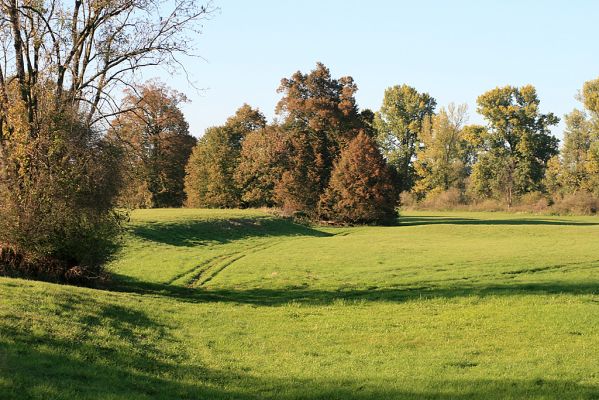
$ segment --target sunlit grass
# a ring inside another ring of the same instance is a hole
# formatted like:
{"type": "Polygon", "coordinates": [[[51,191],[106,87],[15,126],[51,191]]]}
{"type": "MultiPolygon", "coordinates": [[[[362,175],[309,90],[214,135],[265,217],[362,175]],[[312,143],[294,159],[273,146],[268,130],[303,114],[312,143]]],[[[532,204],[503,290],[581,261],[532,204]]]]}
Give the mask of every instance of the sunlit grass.
{"type": "Polygon", "coordinates": [[[134,212],[124,247],[110,266],[115,278],[106,291],[0,278],[0,398],[105,399],[263,399],[384,399],[389,398],[480,399],[484,398],[599,399],[599,219],[591,217],[549,217],[487,213],[411,213],[402,216],[400,226],[323,228],[299,226],[258,211],[188,210],[152,210],[134,212]]]}

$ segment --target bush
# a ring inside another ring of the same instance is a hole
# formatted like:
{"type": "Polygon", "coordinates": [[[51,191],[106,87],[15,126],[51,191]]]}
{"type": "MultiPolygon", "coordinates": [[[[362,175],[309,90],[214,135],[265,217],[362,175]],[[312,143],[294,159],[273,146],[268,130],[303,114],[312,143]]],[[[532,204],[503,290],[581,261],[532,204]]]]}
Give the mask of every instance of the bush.
{"type": "Polygon", "coordinates": [[[517,200],[516,204],[506,210],[511,211],[519,212],[538,213],[543,213],[549,211],[549,207],[552,200],[544,193],[535,191],[523,195],[517,200]]]}
{"type": "Polygon", "coordinates": [[[599,198],[595,197],[590,193],[582,191],[572,194],[566,195],[562,198],[556,200],[551,209],[556,213],[561,214],[574,214],[589,215],[596,214],[599,209],[599,198]]]}
{"type": "Polygon", "coordinates": [[[400,205],[402,209],[415,209],[418,205],[418,201],[417,197],[414,193],[407,191],[403,191],[400,195],[400,205]]]}
{"type": "Polygon", "coordinates": [[[30,126],[15,124],[11,137],[4,143],[0,164],[3,176],[0,180],[0,273],[13,276],[31,277],[56,281],[81,282],[102,276],[102,265],[114,247],[122,216],[113,210],[113,201],[119,188],[118,150],[103,140],[97,133],[85,128],[76,114],[65,113],[58,115],[43,115],[31,134],[30,126]]]}
{"type": "Polygon", "coordinates": [[[443,191],[434,190],[428,193],[421,205],[423,208],[439,210],[449,210],[457,208],[464,203],[462,194],[460,190],[456,188],[450,188],[450,189],[443,191]]]}

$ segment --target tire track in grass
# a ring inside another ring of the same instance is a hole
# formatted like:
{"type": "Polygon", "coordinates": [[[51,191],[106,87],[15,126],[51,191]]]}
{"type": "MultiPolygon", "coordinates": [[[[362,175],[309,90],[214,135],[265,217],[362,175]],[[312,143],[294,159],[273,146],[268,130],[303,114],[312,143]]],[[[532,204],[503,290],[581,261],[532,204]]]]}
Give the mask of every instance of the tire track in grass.
{"type": "Polygon", "coordinates": [[[211,263],[220,261],[218,260],[228,255],[226,254],[221,254],[209,258],[205,260],[189,269],[174,276],[164,283],[170,285],[174,283],[178,280],[188,275],[196,272],[203,269],[211,264],[211,263]]]}
{"type": "MultiPolygon", "coordinates": [[[[196,281],[200,275],[201,275],[207,270],[213,267],[217,264],[231,257],[241,253],[241,251],[235,251],[233,252],[220,254],[209,258],[205,260],[191,268],[183,272],[176,275],[167,281],[166,284],[173,284],[179,280],[183,280],[183,284],[190,287],[190,282],[196,281]]],[[[248,248],[251,249],[255,248],[261,245],[256,245],[248,248]]]]}
{"type": "Polygon", "coordinates": [[[190,280],[187,285],[189,287],[200,287],[212,280],[220,273],[235,262],[247,256],[270,248],[278,244],[279,242],[271,243],[263,245],[257,245],[250,248],[244,252],[238,252],[232,253],[203,269],[190,280]]]}

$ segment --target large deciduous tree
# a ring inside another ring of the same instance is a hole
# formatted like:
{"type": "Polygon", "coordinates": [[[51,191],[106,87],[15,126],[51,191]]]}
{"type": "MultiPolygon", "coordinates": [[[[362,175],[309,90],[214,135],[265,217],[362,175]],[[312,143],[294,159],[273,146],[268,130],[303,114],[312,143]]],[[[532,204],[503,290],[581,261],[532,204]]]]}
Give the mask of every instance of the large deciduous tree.
{"type": "Polygon", "coordinates": [[[112,167],[117,164],[113,157],[113,148],[102,137],[108,121],[123,110],[111,95],[134,82],[141,68],[158,65],[176,67],[178,55],[190,53],[199,27],[197,22],[210,14],[211,10],[192,0],[175,0],[167,2],[128,0],[101,1],[93,0],[80,0],[69,2],[58,0],[1,0],[0,5],[0,196],[0,248],[8,249],[0,259],[4,269],[10,263],[12,270],[25,271],[33,268],[58,278],[96,274],[106,242],[97,238],[110,238],[114,227],[112,212],[118,174],[112,167]]]}
{"type": "Polygon", "coordinates": [[[391,87],[385,90],[383,103],[374,121],[378,136],[378,141],[388,162],[396,168],[401,191],[411,190],[414,182],[413,163],[415,154],[420,142],[419,135],[422,129],[424,121],[434,113],[436,102],[428,93],[420,93],[414,88],[404,84],[391,87]]]}
{"type": "Polygon", "coordinates": [[[420,146],[417,152],[414,167],[417,178],[414,188],[415,192],[421,197],[432,191],[445,191],[451,188],[456,188],[461,190],[465,189],[465,181],[469,173],[468,169],[471,158],[471,148],[463,130],[463,126],[467,118],[466,105],[457,106],[450,104],[447,109],[443,108],[438,114],[425,121],[420,136],[420,146]]]}
{"type": "Polygon", "coordinates": [[[319,62],[315,69],[307,74],[297,72],[290,78],[283,79],[278,91],[284,95],[279,102],[276,111],[283,119],[282,126],[289,136],[287,143],[289,154],[285,171],[276,189],[278,202],[289,212],[300,210],[312,214],[316,213],[319,197],[327,186],[334,161],[343,147],[353,139],[368,120],[368,114],[359,114],[354,95],[358,88],[351,77],[332,78],[329,69],[319,62]]]}
{"type": "Polygon", "coordinates": [[[559,195],[573,194],[580,191],[587,192],[593,192],[599,195],[599,78],[585,83],[579,97],[587,112],[575,109],[565,116],[566,127],[564,131],[564,139],[560,155],[551,160],[551,167],[546,177],[546,183],[552,192],[559,195]]]}
{"type": "Polygon", "coordinates": [[[558,123],[559,119],[553,113],[542,114],[539,109],[540,102],[534,87],[529,85],[520,88],[509,86],[493,89],[478,97],[478,112],[488,121],[488,131],[484,138],[483,149],[474,168],[471,179],[474,192],[484,196],[491,195],[505,200],[509,206],[518,195],[542,189],[542,181],[548,160],[556,154],[558,141],[550,132],[550,127],[558,123]]]}
{"type": "Polygon", "coordinates": [[[249,133],[243,140],[239,163],[235,175],[235,179],[242,193],[241,200],[242,204],[253,207],[272,207],[277,205],[275,194],[275,189],[285,170],[287,151],[287,134],[279,125],[273,124],[249,133]]]}
{"type": "Polygon", "coordinates": [[[188,125],[180,108],[180,104],[186,101],[185,96],[158,82],[149,82],[132,89],[128,89],[121,108],[128,110],[118,116],[112,123],[112,127],[109,131],[109,138],[123,150],[122,168],[125,175],[124,184],[119,197],[119,204],[132,208],[173,207],[181,207],[185,199],[184,187],[185,167],[196,141],[189,133],[188,125]]]}
{"type": "Polygon", "coordinates": [[[242,203],[242,189],[238,183],[235,175],[241,159],[242,144],[249,133],[265,128],[266,122],[264,115],[258,110],[252,108],[245,103],[223,126],[209,128],[199,140],[190,158],[186,169],[187,173],[185,180],[185,191],[187,195],[187,205],[191,207],[211,207],[224,208],[239,207],[242,203]]]}

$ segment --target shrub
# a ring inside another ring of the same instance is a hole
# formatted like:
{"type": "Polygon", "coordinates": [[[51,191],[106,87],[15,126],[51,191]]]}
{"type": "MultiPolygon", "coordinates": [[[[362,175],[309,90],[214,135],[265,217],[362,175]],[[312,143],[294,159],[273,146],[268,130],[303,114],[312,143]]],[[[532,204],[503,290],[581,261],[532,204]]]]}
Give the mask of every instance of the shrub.
{"type": "Polygon", "coordinates": [[[470,211],[493,212],[507,211],[508,207],[506,204],[495,199],[485,199],[474,202],[468,207],[470,211]]]}
{"type": "Polygon", "coordinates": [[[576,193],[567,195],[560,199],[557,199],[552,207],[553,211],[559,214],[576,214],[589,215],[597,213],[599,209],[599,198],[593,196],[591,193],[581,191],[576,193]]]}
{"type": "Polygon", "coordinates": [[[3,146],[0,161],[2,176],[0,180],[0,274],[32,277],[57,281],[80,282],[101,276],[103,263],[114,247],[121,216],[113,211],[113,201],[119,188],[118,150],[102,139],[96,132],[84,127],[76,113],[66,113],[55,115],[40,114],[40,122],[34,126],[34,135],[27,124],[19,124],[17,119],[21,114],[16,102],[15,117],[12,134],[3,146]]]}
{"type": "Polygon", "coordinates": [[[536,213],[545,212],[549,209],[550,200],[547,196],[541,192],[536,191],[534,192],[526,193],[519,198],[517,204],[513,208],[514,211],[529,212],[536,213]]]}
{"type": "Polygon", "coordinates": [[[422,207],[424,208],[440,210],[449,210],[457,208],[464,203],[462,194],[459,189],[455,188],[451,188],[447,190],[433,190],[427,194],[425,198],[422,203],[422,207]]]}
{"type": "Polygon", "coordinates": [[[409,191],[403,191],[400,195],[400,204],[402,209],[413,209],[417,207],[418,200],[416,195],[413,193],[409,191]]]}

